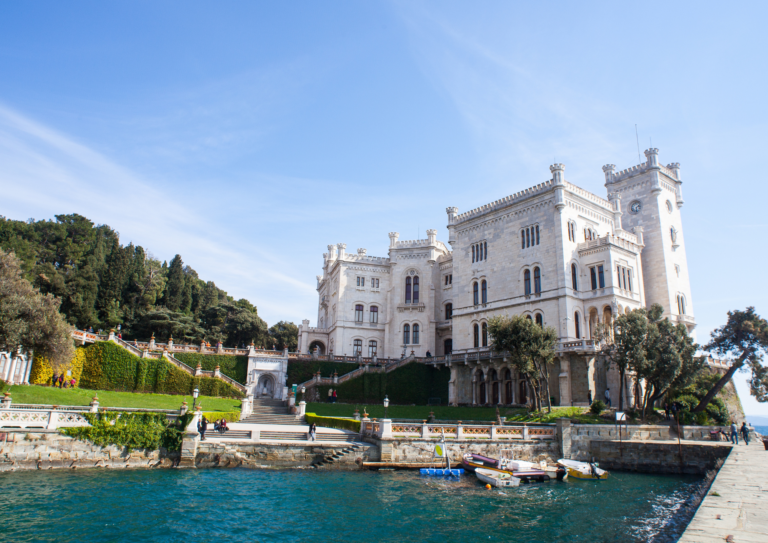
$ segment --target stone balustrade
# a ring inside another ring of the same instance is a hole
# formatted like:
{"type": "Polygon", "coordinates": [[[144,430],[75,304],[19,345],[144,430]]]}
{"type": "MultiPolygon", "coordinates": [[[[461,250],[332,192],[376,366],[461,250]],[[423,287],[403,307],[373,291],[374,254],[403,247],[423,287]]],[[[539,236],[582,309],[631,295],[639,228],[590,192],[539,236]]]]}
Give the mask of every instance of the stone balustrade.
{"type": "Polygon", "coordinates": [[[374,438],[409,439],[441,439],[444,435],[445,439],[472,440],[480,439],[489,440],[556,440],[557,434],[555,426],[542,424],[532,425],[505,425],[499,426],[495,424],[488,425],[470,424],[451,424],[398,422],[387,419],[380,421],[371,421],[364,418],[361,424],[361,435],[374,438]]]}

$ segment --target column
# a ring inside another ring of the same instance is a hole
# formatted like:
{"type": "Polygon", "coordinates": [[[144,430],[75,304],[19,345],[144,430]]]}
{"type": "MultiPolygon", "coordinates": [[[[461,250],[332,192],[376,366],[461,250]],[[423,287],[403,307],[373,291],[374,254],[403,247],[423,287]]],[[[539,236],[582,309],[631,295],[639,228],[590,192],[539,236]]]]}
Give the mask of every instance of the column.
{"type": "Polygon", "coordinates": [[[571,392],[570,365],[570,360],[568,354],[560,358],[560,365],[561,371],[559,375],[560,405],[563,406],[570,406],[572,397],[571,392]]]}

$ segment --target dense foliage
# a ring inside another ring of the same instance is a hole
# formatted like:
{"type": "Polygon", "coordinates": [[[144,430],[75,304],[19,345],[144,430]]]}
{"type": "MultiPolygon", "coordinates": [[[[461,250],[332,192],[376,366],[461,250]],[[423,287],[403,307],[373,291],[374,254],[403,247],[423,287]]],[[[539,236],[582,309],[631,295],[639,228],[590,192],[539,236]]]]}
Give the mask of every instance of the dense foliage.
{"type": "Polygon", "coordinates": [[[83,414],[91,426],[62,429],[63,434],[82,440],[88,440],[99,446],[105,446],[114,445],[124,447],[129,451],[133,449],[141,449],[156,450],[162,447],[170,451],[177,451],[181,449],[184,429],[191,419],[193,414],[188,414],[170,422],[164,413],[129,413],[103,412],[96,414],[83,414]]]}
{"type": "MultiPolygon", "coordinates": [[[[275,337],[270,336],[267,323],[258,316],[257,308],[245,299],[235,300],[211,281],[205,281],[177,255],[169,262],[161,262],[139,246],[119,244],[119,234],[106,225],[96,225],[80,214],[56,215],[56,220],[28,221],[15,221],[0,217],[0,249],[14,252],[21,261],[24,277],[42,292],[53,296],[41,298],[39,311],[61,310],[68,322],[82,329],[110,329],[121,325],[124,338],[146,340],[154,333],[157,338],[164,340],[172,336],[177,343],[223,342],[227,346],[287,344],[295,349],[296,326],[291,323],[280,323],[274,327],[275,337]],[[294,344],[290,343],[290,333],[294,333],[294,344]]],[[[59,359],[66,361],[71,355],[61,357],[52,352],[46,354],[56,364],[59,359]]]]}
{"type": "Polygon", "coordinates": [[[366,373],[342,384],[317,387],[321,399],[325,399],[330,388],[337,390],[338,402],[353,403],[381,403],[386,394],[392,404],[409,405],[407,404],[426,405],[433,398],[440,398],[440,403],[447,403],[448,397],[448,382],[450,378],[450,370],[446,368],[437,368],[417,363],[411,363],[388,373],[366,373]]]}
{"type": "Polygon", "coordinates": [[[321,373],[321,377],[333,377],[334,370],[340,376],[354,370],[359,367],[358,363],[322,361],[318,360],[307,361],[301,360],[302,361],[289,360],[287,371],[287,382],[288,386],[305,382],[312,379],[319,369],[321,373]]]}
{"type": "Polygon", "coordinates": [[[270,338],[272,342],[269,347],[273,347],[279,350],[283,350],[287,347],[290,351],[295,352],[298,345],[298,326],[297,326],[291,322],[280,321],[269,329],[270,338]]]}
{"type": "Polygon", "coordinates": [[[519,315],[510,317],[505,315],[491,318],[488,322],[488,331],[491,336],[493,349],[498,352],[508,352],[511,363],[520,374],[524,375],[532,391],[536,410],[540,410],[542,406],[542,398],[546,400],[548,411],[551,412],[551,398],[549,388],[549,367],[553,362],[555,355],[555,348],[557,341],[557,333],[554,328],[540,326],[534,323],[530,318],[519,315]]]}
{"type": "Polygon", "coordinates": [[[229,377],[242,384],[246,384],[247,376],[248,356],[222,355],[213,355],[194,353],[174,353],[174,357],[189,366],[195,368],[199,362],[203,370],[214,371],[216,366],[219,365],[221,373],[229,377]]]}
{"type": "Polygon", "coordinates": [[[361,424],[359,420],[323,416],[319,416],[313,413],[305,413],[305,419],[307,424],[315,424],[319,427],[333,428],[343,430],[347,430],[359,433],[361,424]]]}
{"type": "Polygon", "coordinates": [[[220,420],[225,419],[229,423],[235,423],[240,421],[241,411],[230,411],[226,412],[216,411],[211,411],[209,412],[203,412],[203,415],[211,422],[220,420]]]}
{"type": "Polygon", "coordinates": [[[60,300],[51,294],[40,294],[22,274],[21,262],[14,254],[0,250],[0,351],[14,352],[20,347],[26,351],[32,351],[39,356],[46,357],[53,368],[58,368],[70,360],[73,353],[73,347],[70,335],[70,327],[59,313],[60,300]]]}
{"type": "Polygon", "coordinates": [[[198,388],[201,395],[222,397],[243,398],[241,392],[222,380],[208,377],[194,377],[164,359],[152,359],[140,358],[111,342],[99,342],[82,349],[86,354],[80,384],[81,388],[101,390],[109,390],[171,394],[190,395],[194,389],[198,388]]]}

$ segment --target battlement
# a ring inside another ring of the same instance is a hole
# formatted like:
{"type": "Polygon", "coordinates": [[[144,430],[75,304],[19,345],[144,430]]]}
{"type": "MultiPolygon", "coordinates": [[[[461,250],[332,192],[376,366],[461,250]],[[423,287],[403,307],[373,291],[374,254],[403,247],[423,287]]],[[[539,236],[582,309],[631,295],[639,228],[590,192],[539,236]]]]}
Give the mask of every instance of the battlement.
{"type": "MultiPolygon", "coordinates": [[[[554,185],[552,179],[545,182],[485,205],[479,207],[462,214],[457,215],[453,224],[456,224],[508,206],[515,203],[519,202],[550,190],[554,185]]],[[[448,208],[452,210],[457,208],[448,208]]]]}
{"type": "Polygon", "coordinates": [[[343,260],[348,262],[351,261],[363,263],[381,264],[385,264],[389,263],[389,257],[380,257],[372,256],[365,254],[346,254],[343,260]]]}
{"type": "Polygon", "coordinates": [[[658,149],[649,149],[644,152],[648,160],[642,163],[614,173],[615,166],[611,164],[603,167],[606,177],[606,185],[622,181],[642,174],[652,169],[657,169],[670,178],[675,180],[680,181],[679,171],[680,167],[680,163],[671,163],[666,166],[659,164],[657,159],[658,153],[658,149]]]}
{"type": "Polygon", "coordinates": [[[594,194],[571,183],[566,181],[565,184],[567,190],[582,197],[595,203],[605,208],[610,211],[614,211],[611,202],[594,194]]]}

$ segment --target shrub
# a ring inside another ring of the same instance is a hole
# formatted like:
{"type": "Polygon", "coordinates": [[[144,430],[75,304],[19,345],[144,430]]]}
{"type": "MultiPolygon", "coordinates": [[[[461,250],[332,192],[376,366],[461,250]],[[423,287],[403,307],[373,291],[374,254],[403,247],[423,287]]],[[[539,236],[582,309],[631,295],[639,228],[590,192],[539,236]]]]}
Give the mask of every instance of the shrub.
{"type": "Polygon", "coordinates": [[[210,371],[214,371],[216,366],[219,365],[221,373],[229,377],[242,384],[246,384],[247,378],[248,356],[200,354],[196,353],[174,353],[174,357],[193,368],[195,368],[199,362],[203,370],[210,371]]]}
{"type": "Polygon", "coordinates": [[[593,414],[598,415],[603,412],[606,408],[606,404],[603,401],[599,400],[595,400],[591,405],[590,410],[593,414]]]}
{"type": "Polygon", "coordinates": [[[152,359],[140,358],[111,342],[98,342],[84,349],[84,361],[80,386],[86,389],[126,391],[189,395],[194,388],[198,388],[201,395],[240,398],[244,396],[242,392],[222,380],[208,377],[195,377],[180,369],[164,359],[152,359]]]}
{"type": "Polygon", "coordinates": [[[308,424],[314,423],[318,426],[352,431],[359,433],[360,431],[361,422],[354,419],[349,419],[319,416],[313,413],[305,413],[305,419],[308,424]]]}
{"type": "Polygon", "coordinates": [[[51,380],[53,375],[53,369],[47,358],[40,356],[35,356],[33,362],[29,378],[30,384],[41,385],[51,384],[51,380]]]}
{"type": "Polygon", "coordinates": [[[203,415],[210,421],[219,420],[223,418],[229,423],[235,423],[240,421],[241,411],[232,411],[230,412],[203,412],[203,415]]]}
{"type": "Polygon", "coordinates": [[[129,413],[103,412],[98,414],[86,413],[82,414],[91,426],[63,429],[63,433],[77,439],[90,441],[97,445],[102,446],[114,445],[124,447],[129,451],[133,449],[146,449],[155,450],[163,447],[171,451],[180,450],[183,437],[183,431],[192,419],[192,414],[188,414],[173,421],[169,421],[164,413],[129,413]]]}

